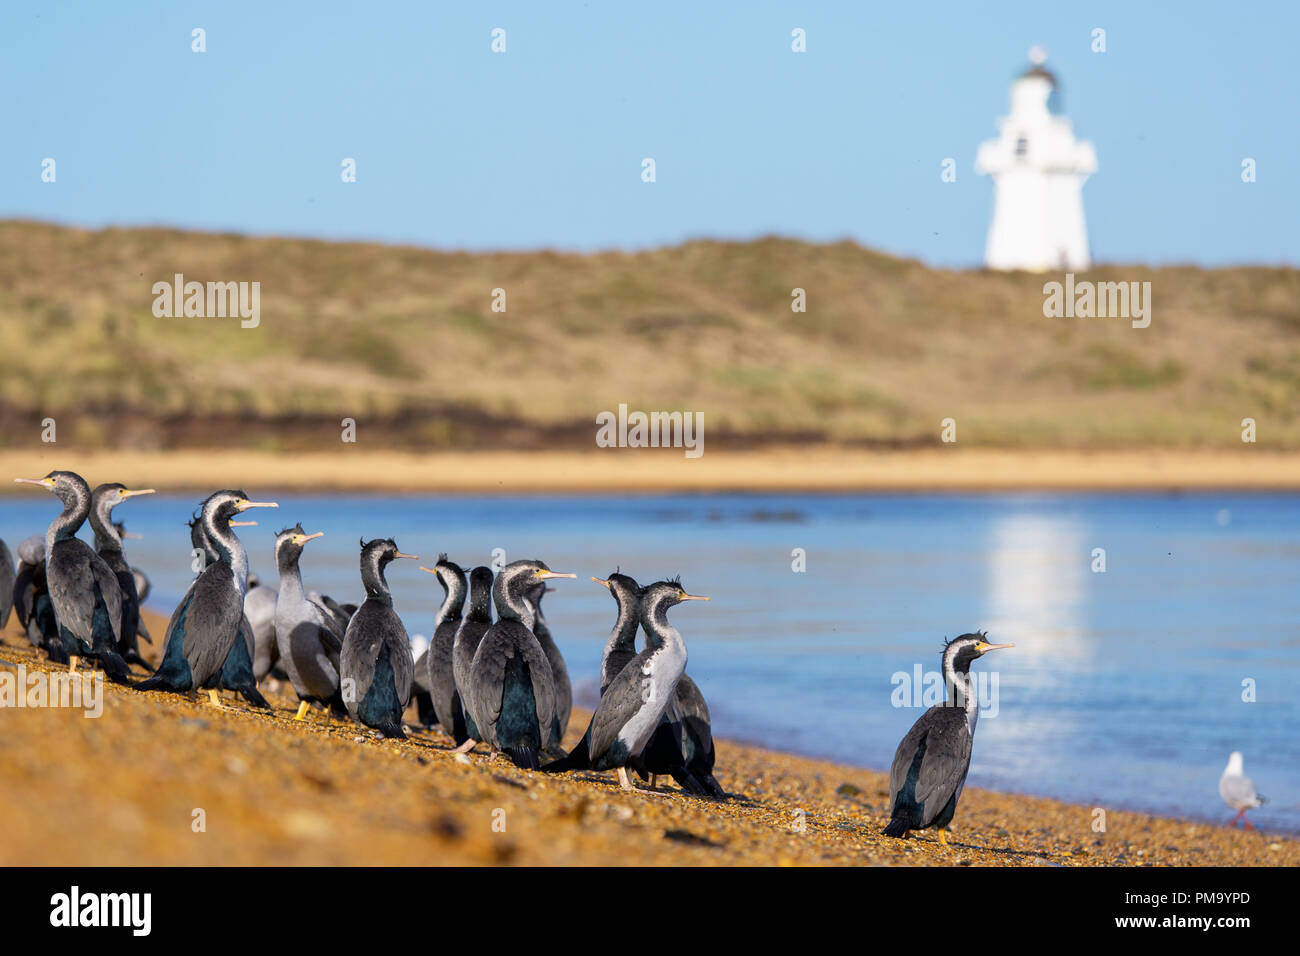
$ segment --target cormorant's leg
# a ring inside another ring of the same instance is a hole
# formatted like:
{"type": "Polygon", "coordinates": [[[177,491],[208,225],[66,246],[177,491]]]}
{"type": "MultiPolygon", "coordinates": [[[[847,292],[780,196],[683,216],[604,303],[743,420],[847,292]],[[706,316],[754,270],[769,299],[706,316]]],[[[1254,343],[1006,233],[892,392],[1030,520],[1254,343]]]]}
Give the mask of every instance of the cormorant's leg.
{"type": "Polygon", "coordinates": [[[650,774],[648,784],[650,790],[657,790],[657,774],[650,774]]]}
{"type": "Polygon", "coordinates": [[[940,828],[938,831],[938,842],[945,847],[949,845],[945,828],[940,828]]]}
{"type": "Polygon", "coordinates": [[[209,689],[209,700],[212,705],[219,709],[224,709],[224,706],[221,701],[218,691],[215,689],[209,689]]]}
{"type": "Polygon", "coordinates": [[[297,721],[303,721],[309,710],[309,702],[305,700],[302,700],[296,713],[293,719],[297,721]]]}
{"type": "Polygon", "coordinates": [[[647,790],[636,785],[632,780],[626,767],[620,767],[618,770],[618,776],[623,790],[642,794],[658,796],[670,796],[669,791],[647,790]]]}
{"type": "Polygon", "coordinates": [[[79,661],[79,655],[71,655],[69,658],[69,673],[76,673],[77,668],[79,661]]]}
{"type": "Polygon", "coordinates": [[[468,753],[477,745],[478,741],[471,739],[467,739],[465,742],[451,751],[452,753],[457,754],[468,753]]]}
{"type": "Polygon", "coordinates": [[[618,767],[617,773],[621,788],[627,791],[633,791],[635,788],[631,781],[626,767],[618,767]]]}

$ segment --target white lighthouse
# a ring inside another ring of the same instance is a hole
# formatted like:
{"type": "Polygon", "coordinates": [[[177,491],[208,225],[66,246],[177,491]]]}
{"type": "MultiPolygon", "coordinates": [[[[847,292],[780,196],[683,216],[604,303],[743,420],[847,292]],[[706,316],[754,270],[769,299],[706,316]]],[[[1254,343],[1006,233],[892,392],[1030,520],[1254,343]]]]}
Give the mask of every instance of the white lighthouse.
{"type": "Polygon", "coordinates": [[[1069,120],[1056,112],[1057,78],[1043,66],[1047,54],[1036,46],[1029,51],[1032,65],[1012,83],[1009,115],[998,121],[999,137],[980,144],[976,161],[977,172],[993,176],[995,187],[995,206],[985,254],[985,266],[994,270],[1067,271],[1088,269],[1090,260],[1081,193],[1083,183],[1096,169],[1095,150],[1090,142],[1076,140],[1069,120]]]}

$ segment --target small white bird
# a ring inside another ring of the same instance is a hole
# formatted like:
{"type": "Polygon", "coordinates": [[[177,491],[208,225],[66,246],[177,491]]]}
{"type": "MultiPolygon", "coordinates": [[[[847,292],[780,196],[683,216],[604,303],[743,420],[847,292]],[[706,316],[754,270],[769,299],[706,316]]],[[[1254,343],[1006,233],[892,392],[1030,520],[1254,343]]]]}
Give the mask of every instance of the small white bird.
{"type": "Polygon", "coordinates": [[[1262,805],[1267,799],[1256,793],[1254,782],[1243,774],[1243,760],[1241,752],[1232,752],[1227,765],[1219,781],[1219,793],[1228,806],[1238,811],[1236,815],[1227,826],[1234,827],[1238,819],[1242,819],[1246,829],[1254,829],[1253,825],[1244,816],[1247,810],[1262,805]]]}

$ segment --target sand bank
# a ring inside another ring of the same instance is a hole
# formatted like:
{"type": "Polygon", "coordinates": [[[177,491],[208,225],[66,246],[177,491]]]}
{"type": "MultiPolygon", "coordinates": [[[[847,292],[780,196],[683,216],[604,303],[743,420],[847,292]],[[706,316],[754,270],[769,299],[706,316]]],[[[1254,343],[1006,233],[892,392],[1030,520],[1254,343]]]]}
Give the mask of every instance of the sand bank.
{"type": "MultiPolygon", "coordinates": [[[[361,445],[314,453],[279,453],[248,451],[82,452],[52,445],[38,450],[0,451],[0,472],[9,477],[42,475],[55,467],[76,470],[94,483],[110,480],[168,490],[206,492],[223,485],[268,490],[336,490],[392,492],[503,493],[868,491],[1097,490],[1227,489],[1292,491],[1300,487],[1300,452],[1274,452],[1245,444],[1230,451],[1140,451],[1004,450],[950,446],[908,451],[872,451],[823,447],[711,451],[692,461],[673,449],[606,449],[587,452],[477,452],[416,454],[367,450],[361,445]]],[[[8,482],[0,482],[0,490],[14,490],[8,482]]]]}

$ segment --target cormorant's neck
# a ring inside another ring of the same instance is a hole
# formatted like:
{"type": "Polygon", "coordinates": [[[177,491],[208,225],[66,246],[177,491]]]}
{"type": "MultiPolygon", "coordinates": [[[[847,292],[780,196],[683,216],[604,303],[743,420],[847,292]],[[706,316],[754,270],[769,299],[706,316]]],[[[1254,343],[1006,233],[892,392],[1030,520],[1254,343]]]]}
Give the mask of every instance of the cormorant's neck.
{"type": "Polygon", "coordinates": [[[105,552],[122,551],[122,543],[121,538],[111,518],[112,507],[102,500],[97,507],[92,508],[89,514],[90,523],[94,534],[95,550],[101,553],[105,552]]]}
{"type": "Polygon", "coordinates": [[[367,563],[363,563],[361,570],[361,577],[367,598],[392,604],[391,593],[387,584],[384,572],[384,567],[376,556],[367,563]]]}
{"type": "Polygon", "coordinates": [[[498,574],[493,586],[493,596],[499,620],[517,620],[531,631],[534,623],[534,615],[531,607],[520,592],[514,580],[503,574],[498,574]]]}
{"type": "Polygon", "coordinates": [[[203,530],[210,545],[215,551],[219,561],[224,561],[230,565],[240,592],[246,591],[249,567],[246,552],[235,533],[229,526],[229,519],[203,515],[203,530]]]}
{"type": "Polygon", "coordinates": [[[481,623],[491,623],[492,618],[491,611],[491,604],[492,598],[490,589],[473,589],[471,594],[467,609],[465,613],[465,619],[481,623]]]}
{"type": "Polygon", "coordinates": [[[291,594],[303,592],[299,565],[300,552],[294,555],[289,548],[281,548],[276,557],[280,583],[280,590],[291,594]]]}
{"type": "Polygon", "coordinates": [[[617,618],[608,641],[609,650],[618,650],[635,651],[635,638],[639,621],[635,602],[624,599],[617,599],[617,618]]]}
{"type": "Polygon", "coordinates": [[[969,668],[969,663],[959,666],[954,665],[951,661],[945,659],[943,663],[946,701],[949,706],[963,707],[969,715],[977,710],[978,705],[970,677],[969,668]]]}
{"type": "Polygon", "coordinates": [[[437,578],[446,590],[436,618],[437,626],[448,620],[458,620],[461,616],[464,608],[467,592],[467,582],[463,572],[456,572],[443,568],[437,578]]]}
{"type": "Polygon", "coordinates": [[[63,505],[63,510],[52,522],[47,531],[47,557],[55,541],[65,540],[74,537],[86,520],[90,510],[90,495],[75,487],[61,488],[55,490],[63,505]]]}
{"type": "Polygon", "coordinates": [[[641,624],[645,631],[647,645],[654,650],[665,646],[670,650],[685,653],[685,644],[679,632],[667,620],[668,605],[662,601],[657,601],[648,607],[643,606],[641,614],[641,624]]]}

